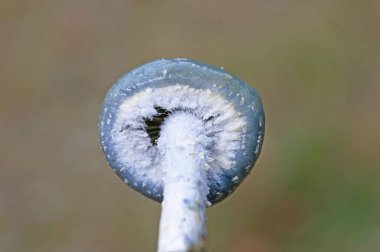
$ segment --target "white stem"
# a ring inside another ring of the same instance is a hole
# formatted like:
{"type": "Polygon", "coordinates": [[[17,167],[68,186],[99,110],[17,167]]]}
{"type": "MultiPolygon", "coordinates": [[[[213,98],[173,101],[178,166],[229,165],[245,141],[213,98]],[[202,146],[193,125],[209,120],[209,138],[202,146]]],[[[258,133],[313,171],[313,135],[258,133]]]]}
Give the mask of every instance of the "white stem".
{"type": "Polygon", "coordinates": [[[203,126],[202,122],[193,115],[182,112],[178,112],[169,116],[162,127],[158,144],[159,150],[163,153],[164,189],[164,199],[162,203],[162,209],[159,234],[158,251],[183,251],[198,250],[202,248],[206,234],[206,216],[207,192],[208,194],[206,174],[202,166],[203,149],[202,141],[206,140],[202,132],[203,126]]]}

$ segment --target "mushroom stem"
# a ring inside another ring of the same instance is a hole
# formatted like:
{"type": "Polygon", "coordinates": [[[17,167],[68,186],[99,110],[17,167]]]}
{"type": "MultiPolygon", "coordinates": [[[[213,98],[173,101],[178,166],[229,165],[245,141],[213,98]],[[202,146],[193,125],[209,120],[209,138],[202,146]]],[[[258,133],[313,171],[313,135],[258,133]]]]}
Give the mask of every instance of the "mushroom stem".
{"type": "Polygon", "coordinates": [[[206,235],[206,217],[207,195],[208,191],[206,174],[203,167],[204,145],[207,138],[203,133],[203,122],[191,114],[183,112],[175,112],[167,118],[162,126],[161,133],[158,143],[158,147],[163,156],[163,173],[164,191],[159,234],[158,251],[197,251],[202,249],[206,235]]]}

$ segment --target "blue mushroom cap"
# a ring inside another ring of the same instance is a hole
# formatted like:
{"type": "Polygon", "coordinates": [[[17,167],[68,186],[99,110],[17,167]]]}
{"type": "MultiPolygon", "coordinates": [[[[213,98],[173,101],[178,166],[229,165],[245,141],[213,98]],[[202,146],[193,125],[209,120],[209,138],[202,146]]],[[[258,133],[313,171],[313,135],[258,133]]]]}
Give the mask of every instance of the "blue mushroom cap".
{"type": "MultiPolygon", "coordinates": [[[[211,128],[210,136],[215,138],[214,146],[218,146],[218,140],[223,141],[224,138],[218,135],[224,128],[218,124],[217,117],[223,112],[205,112],[212,102],[206,97],[213,95],[223,102],[221,106],[227,106],[237,113],[234,119],[244,121],[244,128],[238,136],[240,140],[232,139],[233,143],[240,142],[231,153],[223,154],[223,150],[215,150],[210,146],[210,155],[225,155],[218,161],[210,157],[206,172],[209,191],[207,196],[209,203],[214,204],[222,200],[232,193],[249,173],[257,159],[260,153],[264,135],[265,118],[262,103],[257,92],[242,81],[220,69],[191,60],[178,58],[179,59],[161,59],[147,63],[123,75],[109,90],[104,101],[99,120],[99,136],[101,145],[108,163],[121,179],[134,189],[148,197],[159,202],[163,201],[163,185],[160,171],[155,170],[159,167],[159,154],[154,142],[159,135],[159,125],[153,124],[162,122],[172,111],[181,110],[197,115],[211,128]],[[174,90],[166,93],[166,100],[162,102],[156,98],[158,90],[174,90]],[[144,101],[145,96],[141,95],[152,91],[152,99],[145,99],[151,105],[141,108],[139,103],[144,101]],[[178,99],[175,89],[190,93],[184,98],[178,99]],[[207,103],[199,113],[196,107],[202,98],[207,103]],[[130,111],[133,106],[140,108],[142,112],[130,111]],[[197,100],[191,95],[199,95],[205,96],[197,100]],[[181,99],[187,104],[180,105],[181,99]]],[[[230,145],[220,145],[220,148],[228,149],[230,145]]]]}

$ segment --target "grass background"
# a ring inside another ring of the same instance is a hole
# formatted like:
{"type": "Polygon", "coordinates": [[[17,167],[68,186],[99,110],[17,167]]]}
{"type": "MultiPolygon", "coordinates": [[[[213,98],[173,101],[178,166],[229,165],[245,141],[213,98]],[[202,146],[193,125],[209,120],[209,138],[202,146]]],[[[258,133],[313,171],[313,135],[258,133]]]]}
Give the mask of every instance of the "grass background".
{"type": "Polygon", "coordinates": [[[311,252],[318,251],[380,251],[380,111],[380,1],[331,0],[311,1],[287,0],[220,1],[215,0],[151,1],[52,0],[25,1],[1,0],[0,6],[0,251],[155,251],[160,209],[158,204],[141,196],[124,185],[108,167],[100,150],[97,137],[97,120],[103,98],[110,85],[124,72],[153,59],[165,57],[187,57],[224,68],[252,85],[259,91],[265,106],[267,125],[263,151],[252,173],[232,196],[208,210],[209,251],[311,252]]]}

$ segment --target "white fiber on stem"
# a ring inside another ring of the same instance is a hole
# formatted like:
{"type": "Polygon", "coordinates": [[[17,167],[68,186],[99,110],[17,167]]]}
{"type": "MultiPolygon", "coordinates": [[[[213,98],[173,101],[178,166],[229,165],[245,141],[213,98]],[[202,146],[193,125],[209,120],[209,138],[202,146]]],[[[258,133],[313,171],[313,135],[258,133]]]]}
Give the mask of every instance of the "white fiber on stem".
{"type": "Polygon", "coordinates": [[[204,134],[204,126],[202,121],[192,114],[184,112],[173,112],[165,121],[161,128],[160,137],[158,141],[158,146],[160,153],[164,153],[162,159],[162,164],[164,188],[164,198],[162,204],[162,209],[159,232],[158,251],[184,251],[197,250],[202,248],[206,234],[206,216],[207,194],[208,192],[206,174],[203,168],[205,152],[204,146],[206,146],[208,139],[204,134]]]}

